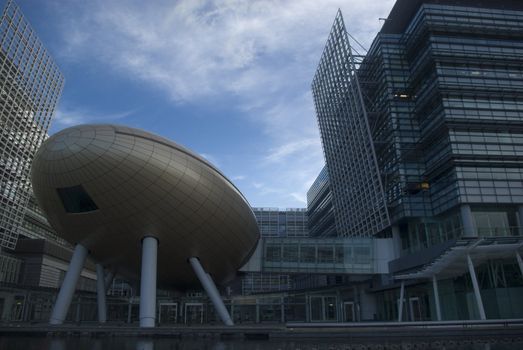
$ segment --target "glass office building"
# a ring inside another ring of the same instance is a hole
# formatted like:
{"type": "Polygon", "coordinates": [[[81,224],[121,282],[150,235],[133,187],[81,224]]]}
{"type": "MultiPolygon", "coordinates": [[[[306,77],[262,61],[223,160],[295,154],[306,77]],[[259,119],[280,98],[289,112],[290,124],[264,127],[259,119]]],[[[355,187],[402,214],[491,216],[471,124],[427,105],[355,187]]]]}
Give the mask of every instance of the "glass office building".
{"type": "Polygon", "coordinates": [[[331,186],[327,167],[325,165],[307,193],[307,207],[308,219],[309,235],[312,237],[333,237],[337,236],[331,186]]]}
{"type": "Polygon", "coordinates": [[[389,263],[390,275],[370,288],[377,298],[377,319],[421,320],[519,317],[523,316],[521,246],[523,214],[523,97],[523,3],[518,1],[422,0],[398,0],[368,51],[364,51],[346,29],[341,12],[337,15],[312,84],[313,94],[331,186],[337,232],[343,236],[393,237],[396,259],[389,263]],[[441,310],[435,296],[439,282],[441,292],[441,310]]]}
{"type": "Polygon", "coordinates": [[[0,191],[0,246],[13,250],[17,241],[18,231],[23,221],[30,195],[29,171],[32,158],[45,138],[64,83],[64,78],[29,24],[24,18],[18,6],[12,1],[7,1],[0,22],[0,191]]]}
{"type": "MultiPolygon", "coordinates": [[[[289,237],[309,237],[307,209],[302,208],[289,208],[285,209],[256,207],[251,209],[253,209],[260,231],[262,239],[266,238],[289,237]]],[[[291,276],[287,273],[265,271],[261,272],[248,272],[241,277],[241,294],[246,295],[269,292],[286,291],[292,289],[294,284],[291,276]]]]}
{"type": "Polygon", "coordinates": [[[461,236],[517,235],[518,214],[523,204],[523,145],[523,123],[521,94],[523,90],[523,61],[520,54],[523,7],[513,2],[487,2],[477,6],[473,2],[449,0],[437,5],[427,1],[398,1],[366,55],[358,55],[351,48],[351,39],[344,25],[342,15],[338,13],[313,83],[314,97],[334,199],[337,223],[341,234],[371,235],[387,231],[392,224],[400,230],[403,250],[418,249],[461,236]],[[366,232],[357,231],[361,219],[366,232]]]}

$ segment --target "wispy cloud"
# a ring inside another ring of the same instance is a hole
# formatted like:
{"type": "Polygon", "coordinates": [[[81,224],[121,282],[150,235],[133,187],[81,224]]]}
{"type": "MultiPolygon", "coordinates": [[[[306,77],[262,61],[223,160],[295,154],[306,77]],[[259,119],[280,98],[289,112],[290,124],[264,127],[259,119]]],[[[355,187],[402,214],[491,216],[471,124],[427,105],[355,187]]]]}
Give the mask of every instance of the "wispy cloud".
{"type": "Polygon", "coordinates": [[[88,123],[109,123],[123,119],[132,115],[135,111],[131,110],[112,113],[102,113],[98,111],[92,111],[85,109],[71,108],[65,108],[61,107],[56,112],[53,121],[53,129],[59,129],[70,126],[88,123]]]}
{"type": "Polygon", "coordinates": [[[241,181],[246,179],[246,176],[242,175],[238,175],[236,176],[232,176],[231,180],[232,179],[234,181],[241,181]]]}
{"type": "MultiPolygon", "coordinates": [[[[341,7],[350,32],[368,47],[380,25],[378,18],[386,16],[395,0],[383,0],[371,2],[367,0],[292,0],[286,1],[262,0],[192,0],[144,2],[140,0],[86,1],[77,0],[69,2],[55,2],[56,11],[61,13],[62,57],[72,62],[97,62],[129,79],[145,83],[161,92],[175,104],[192,103],[204,103],[209,99],[227,98],[235,103],[231,106],[244,116],[246,121],[258,125],[265,138],[265,151],[253,157],[257,167],[248,174],[254,188],[267,195],[265,203],[272,201],[303,203],[305,191],[321,168],[323,160],[310,88],[310,84],[337,9],[341,7]]],[[[63,113],[58,119],[58,123],[67,124],[86,120],[81,113],[67,115],[63,113]]]]}
{"type": "Polygon", "coordinates": [[[213,155],[206,153],[199,153],[200,155],[214,165],[218,167],[220,166],[220,163],[217,158],[213,155]]]}

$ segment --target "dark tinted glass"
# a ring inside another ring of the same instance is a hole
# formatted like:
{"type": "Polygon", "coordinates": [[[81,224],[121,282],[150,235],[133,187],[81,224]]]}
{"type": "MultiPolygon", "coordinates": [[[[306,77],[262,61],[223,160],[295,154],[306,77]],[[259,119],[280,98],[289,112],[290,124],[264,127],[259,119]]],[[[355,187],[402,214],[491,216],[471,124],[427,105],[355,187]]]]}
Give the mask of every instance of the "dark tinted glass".
{"type": "Polygon", "coordinates": [[[58,188],[57,192],[60,198],[67,213],[80,213],[92,211],[99,209],[97,206],[85,190],[81,185],[71,187],[63,188],[58,188]]]}

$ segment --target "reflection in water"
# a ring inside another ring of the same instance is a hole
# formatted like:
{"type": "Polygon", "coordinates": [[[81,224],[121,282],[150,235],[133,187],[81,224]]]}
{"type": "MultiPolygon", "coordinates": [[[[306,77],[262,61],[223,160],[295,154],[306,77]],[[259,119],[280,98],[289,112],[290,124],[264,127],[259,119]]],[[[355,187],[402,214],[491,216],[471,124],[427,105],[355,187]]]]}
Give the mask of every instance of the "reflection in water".
{"type": "Polygon", "coordinates": [[[49,346],[49,350],[66,350],[66,344],[65,346],[66,339],[60,338],[53,338],[50,343],[49,346]]]}
{"type": "Polygon", "coordinates": [[[154,340],[150,339],[138,339],[136,343],[136,350],[154,350],[154,340]]]}
{"type": "Polygon", "coordinates": [[[218,342],[213,345],[212,350],[227,350],[227,349],[226,345],[222,342],[218,342]]]}
{"type": "Polygon", "coordinates": [[[336,339],[331,338],[316,340],[297,339],[279,340],[245,340],[241,339],[225,340],[206,338],[157,338],[111,337],[101,338],[79,337],[62,338],[38,337],[0,337],[0,350],[109,350],[126,349],[149,350],[275,350],[385,350],[429,349],[434,350],[508,350],[523,349],[523,342],[521,338],[515,339],[506,338],[487,343],[480,340],[457,340],[447,339],[432,341],[427,340],[415,342],[411,342],[399,339],[384,340],[380,343],[375,343],[376,339],[370,341],[358,340],[336,339]]]}

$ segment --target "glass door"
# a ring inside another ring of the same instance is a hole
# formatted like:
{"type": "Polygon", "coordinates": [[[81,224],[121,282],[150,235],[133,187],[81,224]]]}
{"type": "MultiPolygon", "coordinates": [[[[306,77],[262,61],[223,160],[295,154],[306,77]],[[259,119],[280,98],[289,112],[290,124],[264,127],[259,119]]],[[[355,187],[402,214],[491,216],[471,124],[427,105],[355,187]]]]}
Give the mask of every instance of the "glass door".
{"type": "Polygon", "coordinates": [[[159,305],[158,316],[158,323],[161,324],[173,324],[177,323],[178,306],[177,303],[160,303],[159,305]]]}
{"type": "Polygon", "coordinates": [[[203,303],[186,303],[185,306],[185,318],[184,320],[185,324],[203,324],[203,303]]]}
{"type": "Polygon", "coordinates": [[[355,315],[354,302],[344,302],[343,304],[344,318],[343,322],[355,322],[355,315]]]}

